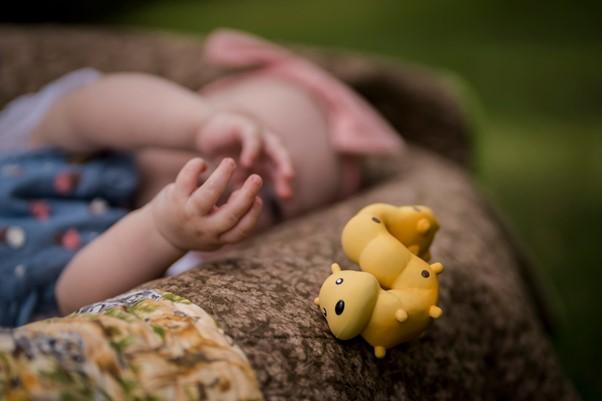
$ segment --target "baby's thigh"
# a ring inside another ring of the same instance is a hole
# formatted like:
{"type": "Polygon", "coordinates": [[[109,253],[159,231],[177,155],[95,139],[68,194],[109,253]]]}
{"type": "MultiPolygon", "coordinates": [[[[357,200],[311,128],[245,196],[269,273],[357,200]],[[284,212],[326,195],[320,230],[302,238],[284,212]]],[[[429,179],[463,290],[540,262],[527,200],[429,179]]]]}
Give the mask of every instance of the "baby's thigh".
{"type": "Polygon", "coordinates": [[[206,98],[210,104],[217,108],[240,110],[254,117],[277,135],[288,152],[295,170],[294,190],[295,194],[294,198],[281,204],[285,216],[294,216],[335,199],[339,195],[340,175],[339,155],[332,145],[332,138],[327,119],[327,111],[322,103],[317,99],[304,87],[281,79],[263,76],[243,78],[228,85],[208,91],[206,98]]]}

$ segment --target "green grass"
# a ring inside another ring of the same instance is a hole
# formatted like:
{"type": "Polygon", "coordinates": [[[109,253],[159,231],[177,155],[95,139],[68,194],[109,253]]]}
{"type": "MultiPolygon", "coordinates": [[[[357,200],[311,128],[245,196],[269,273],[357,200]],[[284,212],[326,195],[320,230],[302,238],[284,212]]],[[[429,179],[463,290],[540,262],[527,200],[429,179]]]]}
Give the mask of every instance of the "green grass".
{"type": "Polygon", "coordinates": [[[598,251],[602,234],[602,189],[600,185],[602,177],[602,123],[594,121],[547,120],[509,119],[503,116],[491,119],[488,129],[481,139],[479,179],[483,189],[511,221],[516,230],[525,243],[553,294],[553,304],[559,314],[559,325],[555,343],[564,366],[586,399],[598,399],[602,393],[598,376],[600,361],[599,340],[602,334],[602,321],[596,304],[598,287],[602,280],[598,251]]]}
{"type": "Polygon", "coordinates": [[[247,30],[277,40],[346,48],[389,55],[404,61],[419,63],[462,77],[479,100],[480,129],[477,139],[477,179],[483,191],[508,219],[536,262],[541,274],[550,286],[561,317],[559,331],[555,341],[563,365],[576,384],[584,399],[602,399],[602,382],[597,377],[602,356],[598,342],[602,335],[602,320],[596,304],[599,284],[602,280],[602,267],[598,261],[602,237],[602,35],[600,6],[595,1],[578,8],[558,2],[528,3],[498,1],[488,2],[465,0],[438,2],[383,0],[286,2],[277,0],[231,1],[156,1],[128,9],[103,21],[114,24],[201,34],[221,25],[247,30]]]}

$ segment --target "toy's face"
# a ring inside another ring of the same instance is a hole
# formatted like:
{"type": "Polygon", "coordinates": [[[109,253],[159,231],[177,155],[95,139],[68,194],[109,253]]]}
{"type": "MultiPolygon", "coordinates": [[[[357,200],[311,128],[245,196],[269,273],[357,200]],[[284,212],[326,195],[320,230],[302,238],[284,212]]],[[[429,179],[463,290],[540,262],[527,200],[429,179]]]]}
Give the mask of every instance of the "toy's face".
{"type": "Polygon", "coordinates": [[[327,278],[321,287],[319,297],[317,301],[321,311],[328,323],[330,329],[337,338],[344,340],[352,338],[361,333],[369,320],[375,305],[380,287],[375,277],[369,273],[354,271],[343,271],[334,269],[334,273],[327,278]]]}

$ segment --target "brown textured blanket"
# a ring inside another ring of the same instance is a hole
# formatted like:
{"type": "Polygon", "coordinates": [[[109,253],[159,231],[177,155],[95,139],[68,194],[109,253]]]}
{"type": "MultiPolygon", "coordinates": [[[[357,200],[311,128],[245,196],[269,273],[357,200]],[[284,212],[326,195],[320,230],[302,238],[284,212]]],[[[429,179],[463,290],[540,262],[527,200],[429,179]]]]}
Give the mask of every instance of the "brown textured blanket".
{"type": "Polygon", "coordinates": [[[575,399],[575,394],[561,372],[521,279],[512,250],[464,171],[432,153],[413,148],[396,178],[343,203],[288,223],[253,241],[246,249],[219,263],[206,265],[177,277],[159,280],[148,285],[185,296],[208,311],[244,351],[255,368],[266,399],[363,400],[404,400],[425,399],[490,400],[575,399]],[[397,204],[427,204],[436,211],[442,227],[433,246],[433,259],[445,263],[447,269],[441,276],[441,305],[445,312],[419,340],[392,349],[383,360],[376,360],[370,347],[359,338],[342,343],[331,335],[323,318],[312,302],[333,261],[349,266],[342,252],[339,240],[342,226],[359,208],[376,201],[397,204]]]}
{"type": "MultiPolygon", "coordinates": [[[[251,241],[224,261],[208,264],[177,277],[158,280],[147,285],[186,297],[209,313],[250,359],[266,400],[407,400],[428,399],[477,400],[570,400],[578,397],[562,373],[544,331],[514,247],[476,190],[465,168],[470,162],[469,129],[456,100],[433,76],[423,71],[351,55],[308,52],[320,63],[353,86],[370,101],[413,143],[407,157],[391,168],[395,178],[379,184],[352,199],[289,222],[251,241]],[[312,302],[333,261],[349,266],[342,253],[339,241],[341,226],[361,207],[375,201],[397,204],[424,204],[434,208],[442,227],[433,247],[433,258],[447,265],[441,280],[441,305],[445,313],[422,338],[391,350],[384,360],[375,360],[371,348],[360,339],[342,342],[335,339],[312,302]]],[[[220,73],[201,64],[198,41],[165,36],[84,30],[74,31],[50,27],[30,29],[9,26],[0,28],[0,105],[21,93],[27,92],[72,69],[90,65],[105,71],[138,70],[160,74],[195,89],[220,73]]],[[[382,175],[383,166],[377,166],[376,175],[382,175]]]]}

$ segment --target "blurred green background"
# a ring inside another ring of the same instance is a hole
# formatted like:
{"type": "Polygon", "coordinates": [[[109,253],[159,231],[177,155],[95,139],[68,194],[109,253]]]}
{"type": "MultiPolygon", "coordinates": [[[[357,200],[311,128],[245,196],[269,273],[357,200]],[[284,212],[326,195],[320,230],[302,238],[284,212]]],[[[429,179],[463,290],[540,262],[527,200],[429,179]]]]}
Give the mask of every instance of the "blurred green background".
{"type": "MultiPolygon", "coordinates": [[[[402,61],[424,64],[441,72],[458,76],[466,83],[465,103],[477,122],[476,154],[477,180],[483,191],[507,219],[530,254],[550,291],[553,304],[559,313],[555,344],[562,363],[585,400],[602,399],[601,361],[602,316],[597,305],[598,286],[602,283],[602,267],[599,256],[602,249],[602,65],[602,7],[600,2],[537,2],[456,0],[452,1],[345,0],[292,2],[272,0],[240,1],[178,1],[127,2],[118,8],[102,6],[102,11],[92,16],[91,21],[106,24],[176,31],[199,35],[219,26],[228,26],[247,30],[274,40],[351,49],[392,56],[402,61]]],[[[70,20],[81,21],[82,8],[70,20]]]]}

